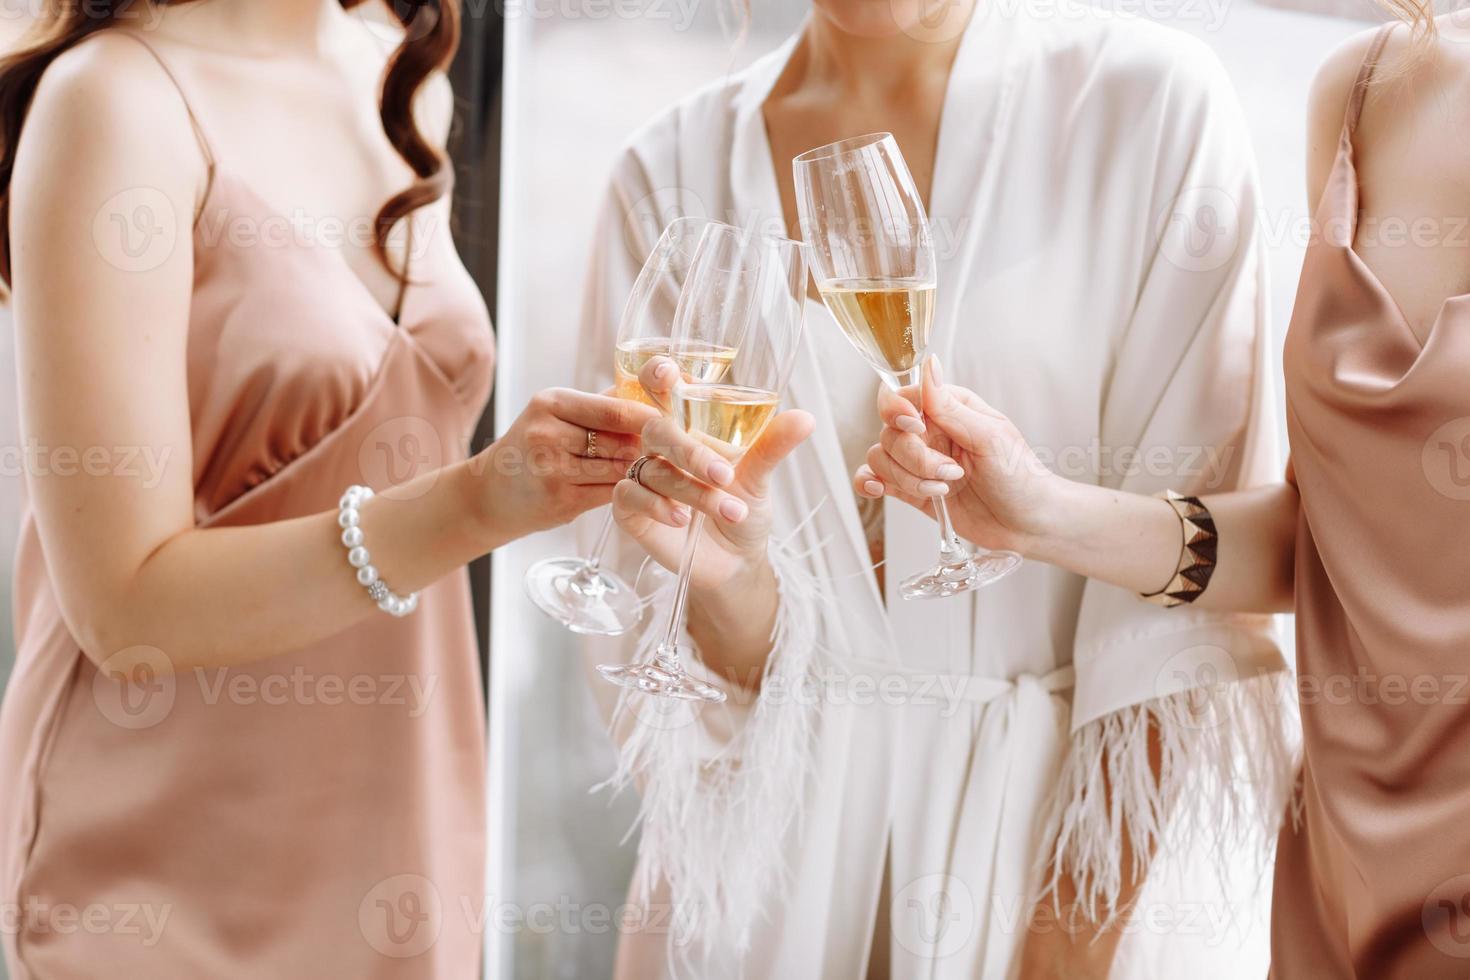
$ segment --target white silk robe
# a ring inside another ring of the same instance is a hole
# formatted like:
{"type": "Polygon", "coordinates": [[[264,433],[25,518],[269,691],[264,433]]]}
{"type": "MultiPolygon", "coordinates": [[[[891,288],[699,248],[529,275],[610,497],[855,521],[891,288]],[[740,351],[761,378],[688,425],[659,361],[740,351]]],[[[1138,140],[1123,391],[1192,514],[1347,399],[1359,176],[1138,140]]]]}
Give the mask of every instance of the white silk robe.
{"type": "MultiPolygon", "coordinates": [[[[1058,929],[1054,919],[1026,920],[1057,856],[1101,915],[1118,891],[1123,833],[1157,856],[1113,976],[1219,978],[1262,975],[1264,883],[1254,878],[1290,795],[1293,706],[1271,620],[1157,607],[1127,592],[1032,561],[1004,582],[968,596],[934,601],[880,600],[849,478],[878,431],[874,377],[818,302],[808,304],[805,342],[785,400],[814,414],[817,429],[775,478],[781,611],[763,692],[698,712],[629,695],[611,726],[622,750],[621,779],[641,794],[643,820],[634,900],[653,906],[649,929],[622,937],[619,978],[1006,978],[1028,929],[1058,929]],[[1162,732],[1164,775],[1152,778],[1145,747],[1150,724],[1162,732]]],[[[1014,419],[1048,464],[1074,478],[1140,492],[1216,492],[1275,478],[1280,473],[1267,403],[1265,296],[1253,158],[1236,98],[1212,52],[1184,34],[1063,4],[1033,10],[997,4],[973,18],[958,54],[944,104],[930,208],[939,258],[935,344],[949,380],[972,388],[1014,419]]],[[[785,228],[761,108],[795,40],[740,73],[689,96],[634,135],[615,171],[594,249],[581,360],[584,385],[607,383],[618,315],[637,271],[665,220],[693,213],[778,232],[785,228]]],[[[884,505],[889,583],[932,563],[938,540],[931,520],[891,500],[884,505]]],[[[643,654],[661,629],[667,587],[636,639],[589,642],[588,662],[643,654]]],[[[625,569],[642,557],[622,541],[625,569]]],[[[610,711],[617,698],[593,680],[610,711]]]]}

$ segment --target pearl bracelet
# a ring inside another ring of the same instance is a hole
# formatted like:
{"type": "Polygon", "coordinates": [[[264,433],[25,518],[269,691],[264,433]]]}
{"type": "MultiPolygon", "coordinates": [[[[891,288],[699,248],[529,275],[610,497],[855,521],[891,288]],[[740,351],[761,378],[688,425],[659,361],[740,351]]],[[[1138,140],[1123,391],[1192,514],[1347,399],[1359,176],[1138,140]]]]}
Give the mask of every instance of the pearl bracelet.
{"type": "Polygon", "coordinates": [[[339,502],[338,524],[342,528],[341,541],[347,549],[347,561],[356,571],[357,581],[366,588],[369,595],[377,604],[379,609],[396,617],[407,616],[417,609],[419,595],[415,592],[404,597],[396,596],[379,576],[377,569],[370,563],[371,557],[364,543],[364,536],[360,524],[359,505],[374,495],[370,488],[354,484],[347,489],[339,502]]]}

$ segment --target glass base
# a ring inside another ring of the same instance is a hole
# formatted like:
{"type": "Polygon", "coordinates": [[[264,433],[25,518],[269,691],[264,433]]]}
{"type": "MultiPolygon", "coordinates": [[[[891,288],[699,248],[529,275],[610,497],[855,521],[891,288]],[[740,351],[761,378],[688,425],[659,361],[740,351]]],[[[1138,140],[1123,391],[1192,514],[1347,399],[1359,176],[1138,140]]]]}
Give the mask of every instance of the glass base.
{"type": "Polygon", "coordinates": [[[671,661],[660,655],[647,663],[630,665],[598,665],[597,670],[605,679],[621,687],[641,691],[648,694],[682,700],[720,703],[726,701],[726,694],[717,688],[698,680],[671,661]]]}
{"type": "Polygon", "coordinates": [[[900,586],[900,593],[904,599],[944,598],[975,590],[996,582],[1013,572],[1022,562],[1021,555],[1008,551],[990,551],[974,555],[957,562],[942,562],[929,570],[904,580],[900,586]]]}
{"type": "Polygon", "coordinates": [[[582,558],[551,558],[538,562],[528,570],[525,579],[526,593],[541,610],[573,632],[586,635],[613,636],[621,635],[636,626],[642,619],[644,604],[634,590],[618,576],[608,571],[592,568],[582,558]]]}

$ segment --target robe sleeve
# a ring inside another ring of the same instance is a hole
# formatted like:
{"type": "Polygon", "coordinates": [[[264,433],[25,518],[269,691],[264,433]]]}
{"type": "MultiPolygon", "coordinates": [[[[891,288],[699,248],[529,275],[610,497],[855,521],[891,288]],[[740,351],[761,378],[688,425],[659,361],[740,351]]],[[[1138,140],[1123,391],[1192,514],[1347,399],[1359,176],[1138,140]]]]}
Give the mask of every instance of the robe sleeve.
{"type": "MultiPolygon", "coordinates": [[[[1084,588],[1073,653],[1076,671],[1071,746],[1055,796],[1053,875],[1071,874],[1088,917],[1101,922],[1113,916],[1124,878],[1124,835],[1131,845],[1136,881],[1153,854],[1211,855],[1223,878],[1243,850],[1267,861],[1294,780],[1295,702],[1271,616],[1221,614],[1186,606],[1164,609],[1112,585],[1090,580],[1084,588]],[[1162,752],[1157,776],[1150,760],[1150,731],[1162,752]]],[[[1212,53],[1175,69],[1144,242],[1136,305],[1118,340],[1102,407],[1100,441],[1105,453],[1100,483],[1149,495],[1168,489],[1195,495],[1225,492],[1280,479],[1268,363],[1267,287],[1257,216],[1259,197],[1249,134],[1228,80],[1212,53]]]]}
{"type": "MultiPolygon", "coordinates": [[[[706,672],[697,655],[685,663],[686,669],[729,693],[724,705],[698,705],[618,690],[588,671],[618,750],[618,766],[606,785],[639,792],[639,863],[633,886],[633,901],[669,900],[676,912],[671,923],[670,954],[690,961],[699,956],[736,956],[749,948],[752,928],[786,876],[786,834],[797,825],[813,769],[819,699],[796,695],[814,689],[823,607],[810,554],[821,545],[802,523],[777,516],[777,534],[768,551],[780,590],[777,617],[760,693],[756,696],[706,672]]],[[[655,174],[678,154],[657,128],[639,134],[616,168],[598,224],[586,294],[578,376],[581,388],[606,388],[620,312],[642,264],[666,222],[679,215],[704,213],[700,202],[655,174]]],[[[631,583],[641,574],[640,593],[648,597],[643,623],[620,640],[590,642],[588,665],[615,658],[624,663],[648,659],[659,642],[672,601],[674,577],[652,563],[632,541],[614,531],[608,558],[631,583]]],[[[695,648],[686,631],[681,642],[695,648]]]]}

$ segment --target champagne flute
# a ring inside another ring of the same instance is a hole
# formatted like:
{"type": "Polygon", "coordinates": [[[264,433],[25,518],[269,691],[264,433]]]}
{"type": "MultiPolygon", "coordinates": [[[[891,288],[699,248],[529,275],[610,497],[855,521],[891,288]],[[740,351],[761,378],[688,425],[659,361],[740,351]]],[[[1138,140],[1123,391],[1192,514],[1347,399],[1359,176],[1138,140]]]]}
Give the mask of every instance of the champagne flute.
{"type": "MultiPolygon", "coordinates": [[[[677,305],[704,230],[715,225],[734,231],[730,226],[699,217],[679,217],[665,228],[639,273],[620,318],[614,354],[615,394],[620,397],[656,406],[639,382],[639,372],[651,357],[670,354],[670,334],[677,305]]],[[[642,619],[643,603],[632,586],[602,565],[615,521],[608,511],[589,557],[553,557],[538,562],[529,569],[524,580],[529,597],[540,609],[574,633],[615,636],[632,629],[642,619]]],[[[705,381],[719,381],[734,355],[733,347],[688,345],[676,362],[689,378],[705,381]]]]}
{"type": "MultiPolygon", "coordinates": [[[[812,250],[813,271],[820,294],[845,336],[892,388],[919,383],[935,310],[936,278],[934,251],[924,206],[894,138],[885,132],[838,141],[806,152],[793,159],[795,189],[803,237],[812,250]]],[[[1022,558],[1010,551],[970,551],[955,533],[942,495],[930,498],[940,530],[939,559],[935,566],[903,581],[899,590],[905,599],[947,597],[983,587],[1013,572],[1022,558]]]]}
{"type": "MultiPolygon", "coordinates": [[[[807,268],[802,246],[788,239],[724,233],[713,227],[705,232],[677,309],[670,351],[676,362],[689,353],[715,347],[736,349],[725,376],[713,382],[682,375],[671,396],[672,413],[683,429],[736,465],[774,416],[797,354],[803,321],[807,268]]],[[[598,666],[599,673],[615,684],[656,695],[694,701],[724,702],[724,692],[691,676],[681,664],[688,651],[679,644],[693,562],[706,517],[696,511],[686,538],[672,604],[662,640],[649,661],[639,664],[598,666]]]]}

